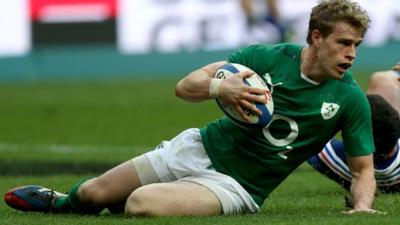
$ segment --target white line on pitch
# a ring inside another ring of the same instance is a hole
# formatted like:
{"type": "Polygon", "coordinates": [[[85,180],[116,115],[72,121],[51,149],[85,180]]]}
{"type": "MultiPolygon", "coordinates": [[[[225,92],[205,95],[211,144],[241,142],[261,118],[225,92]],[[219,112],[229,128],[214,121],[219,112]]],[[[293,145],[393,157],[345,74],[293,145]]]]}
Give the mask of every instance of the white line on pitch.
{"type": "Polygon", "coordinates": [[[0,143],[0,151],[19,151],[24,150],[44,152],[56,152],[60,153],[79,152],[107,152],[111,151],[116,152],[141,151],[147,151],[153,149],[148,146],[134,146],[136,145],[128,146],[108,146],[100,145],[102,146],[88,145],[71,145],[49,144],[48,145],[42,144],[31,144],[23,143],[19,144],[13,143],[0,143]]]}

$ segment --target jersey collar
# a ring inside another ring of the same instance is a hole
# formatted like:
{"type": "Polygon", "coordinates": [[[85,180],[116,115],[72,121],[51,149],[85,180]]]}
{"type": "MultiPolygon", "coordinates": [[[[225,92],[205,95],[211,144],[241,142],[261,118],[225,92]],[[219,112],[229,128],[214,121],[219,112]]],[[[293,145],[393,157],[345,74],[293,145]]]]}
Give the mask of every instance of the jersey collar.
{"type": "Polygon", "coordinates": [[[320,83],[313,80],[312,80],[302,73],[301,74],[301,78],[305,80],[305,81],[314,85],[319,85],[320,83]]]}

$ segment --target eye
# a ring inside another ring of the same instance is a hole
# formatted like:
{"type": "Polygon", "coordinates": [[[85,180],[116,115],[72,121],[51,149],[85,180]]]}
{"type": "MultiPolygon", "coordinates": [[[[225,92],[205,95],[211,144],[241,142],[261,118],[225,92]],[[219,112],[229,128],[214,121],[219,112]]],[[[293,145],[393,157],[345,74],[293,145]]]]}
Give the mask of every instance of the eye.
{"type": "Polygon", "coordinates": [[[338,43],[344,46],[348,46],[352,45],[352,42],[347,40],[339,40],[338,43]]]}

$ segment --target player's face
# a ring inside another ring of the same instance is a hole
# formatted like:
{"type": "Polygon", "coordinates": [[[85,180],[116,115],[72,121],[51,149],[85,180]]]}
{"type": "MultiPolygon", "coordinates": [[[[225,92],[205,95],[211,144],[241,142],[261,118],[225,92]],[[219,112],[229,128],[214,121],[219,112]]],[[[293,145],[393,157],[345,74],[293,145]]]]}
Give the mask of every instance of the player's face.
{"type": "Polygon", "coordinates": [[[351,67],[356,56],[356,50],[357,46],[362,42],[362,38],[356,30],[349,24],[342,22],[338,22],[334,28],[333,32],[324,38],[322,36],[318,38],[318,56],[320,63],[323,68],[320,68],[330,77],[336,79],[342,79],[343,76],[347,69],[351,67]]]}

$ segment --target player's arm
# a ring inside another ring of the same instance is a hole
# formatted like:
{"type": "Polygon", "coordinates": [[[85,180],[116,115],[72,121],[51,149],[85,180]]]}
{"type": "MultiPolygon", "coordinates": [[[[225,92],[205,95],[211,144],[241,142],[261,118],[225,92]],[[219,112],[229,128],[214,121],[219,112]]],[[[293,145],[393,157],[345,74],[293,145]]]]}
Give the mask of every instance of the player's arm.
{"type": "Polygon", "coordinates": [[[192,72],[176,84],[175,92],[177,96],[187,101],[194,102],[199,102],[217,97],[227,105],[231,105],[236,108],[243,118],[248,119],[248,117],[245,112],[244,107],[261,116],[261,111],[255,106],[254,102],[267,103],[267,99],[264,97],[266,90],[255,88],[244,84],[243,79],[251,76],[255,72],[245,71],[240,73],[227,79],[215,79],[214,76],[216,72],[222,65],[226,63],[225,61],[212,63],[192,72]]]}
{"type": "Polygon", "coordinates": [[[350,191],[352,193],[353,201],[353,208],[345,213],[357,213],[361,212],[372,213],[376,213],[377,211],[371,208],[374,198],[376,187],[376,183],[374,175],[373,159],[373,155],[371,154],[366,156],[348,157],[348,165],[352,175],[352,179],[350,191]]]}
{"type": "Polygon", "coordinates": [[[177,83],[175,90],[175,95],[187,101],[194,102],[199,102],[205,100],[210,99],[214,96],[210,96],[210,85],[213,77],[219,67],[223,65],[226,61],[221,61],[212,63],[192,72],[185,77],[177,83]]]}

